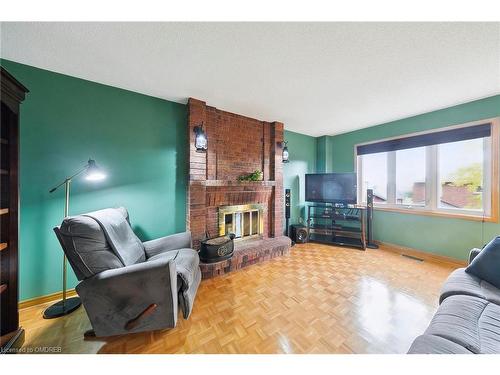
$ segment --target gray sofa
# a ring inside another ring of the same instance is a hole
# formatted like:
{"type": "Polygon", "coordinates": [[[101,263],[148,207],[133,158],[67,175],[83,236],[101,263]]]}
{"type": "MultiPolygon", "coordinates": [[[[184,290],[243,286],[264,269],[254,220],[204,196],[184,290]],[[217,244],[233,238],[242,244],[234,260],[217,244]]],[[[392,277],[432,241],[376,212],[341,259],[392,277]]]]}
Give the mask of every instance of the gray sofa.
{"type": "Polygon", "coordinates": [[[54,229],[68,260],[80,282],[75,288],[89,317],[95,336],[107,336],[175,327],[177,320],[177,314],[180,304],[185,320],[190,315],[201,278],[198,253],[192,248],[190,232],[181,233],[142,243],[131,229],[127,210],[123,208],[111,208],[66,218],[60,226],[54,229]]]}
{"type": "MultiPolygon", "coordinates": [[[[429,326],[422,336],[417,337],[411,346],[408,353],[413,354],[489,354],[500,353],[500,290],[487,282],[465,272],[465,268],[460,268],[451,273],[441,290],[440,305],[429,326]]],[[[481,250],[473,249],[470,254],[469,263],[481,250]]]]}

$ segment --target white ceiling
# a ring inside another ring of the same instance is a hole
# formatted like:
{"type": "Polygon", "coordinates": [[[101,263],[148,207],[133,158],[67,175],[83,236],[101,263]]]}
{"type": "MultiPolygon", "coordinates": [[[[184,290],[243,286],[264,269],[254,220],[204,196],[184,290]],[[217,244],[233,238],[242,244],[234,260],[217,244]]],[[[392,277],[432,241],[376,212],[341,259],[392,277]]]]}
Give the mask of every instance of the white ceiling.
{"type": "Polygon", "coordinates": [[[219,108],[264,120],[284,122],[286,129],[315,136],[340,133],[426,112],[500,93],[500,23],[1,23],[1,56],[7,59],[58,72],[170,100],[185,103],[188,97],[195,97],[219,108]]]}

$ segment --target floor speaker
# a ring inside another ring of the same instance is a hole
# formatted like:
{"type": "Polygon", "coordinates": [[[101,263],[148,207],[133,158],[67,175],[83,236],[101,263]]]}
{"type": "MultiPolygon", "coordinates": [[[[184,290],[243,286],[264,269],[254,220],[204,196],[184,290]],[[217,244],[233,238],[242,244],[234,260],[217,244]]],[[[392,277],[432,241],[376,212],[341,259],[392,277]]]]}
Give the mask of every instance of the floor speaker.
{"type": "Polygon", "coordinates": [[[306,226],[305,226],[301,224],[295,224],[290,226],[291,230],[291,234],[290,236],[292,240],[293,241],[297,243],[306,243],[308,240],[308,232],[306,226]]]}
{"type": "Polygon", "coordinates": [[[367,189],[367,246],[368,248],[377,249],[378,245],[374,243],[373,238],[373,201],[374,197],[373,193],[373,189],[367,189]]]}
{"type": "Polygon", "coordinates": [[[290,218],[291,193],[290,189],[285,189],[285,218],[288,219],[290,218]]]}
{"type": "Polygon", "coordinates": [[[290,237],[289,228],[290,211],[291,203],[291,193],[290,189],[285,189],[285,224],[286,236],[290,237]]]}

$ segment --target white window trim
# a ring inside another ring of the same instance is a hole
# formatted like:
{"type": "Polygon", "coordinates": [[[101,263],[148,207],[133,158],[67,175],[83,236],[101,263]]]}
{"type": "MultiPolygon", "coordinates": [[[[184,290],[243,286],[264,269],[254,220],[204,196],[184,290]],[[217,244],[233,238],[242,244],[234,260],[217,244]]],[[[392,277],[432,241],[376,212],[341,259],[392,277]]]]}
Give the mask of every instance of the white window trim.
{"type": "Polygon", "coordinates": [[[358,202],[366,205],[366,198],[363,193],[364,188],[361,180],[363,168],[361,158],[357,158],[357,148],[360,146],[417,135],[425,134],[489,123],[492,127],[491,137],[485,139],[483,150],[484,154],[483,165],[485,173],[483,173],[483,204],[484,210],[444,208],[438,205],[439,188],[438,163],[438,145],[426,146],[426,206],[396,204],[396,184],[395,151],[388,152],[387,173],[387,203],[374,203],[374,209],[435,216],[456,217],[465,219],[498,222],[498,218],[499,184],[499,162],[495,156],[499,154],[499,139],[500,117],[497,117],[456,125],[391,137],[354,145],[354,154],[358,183],[358,202]]]}

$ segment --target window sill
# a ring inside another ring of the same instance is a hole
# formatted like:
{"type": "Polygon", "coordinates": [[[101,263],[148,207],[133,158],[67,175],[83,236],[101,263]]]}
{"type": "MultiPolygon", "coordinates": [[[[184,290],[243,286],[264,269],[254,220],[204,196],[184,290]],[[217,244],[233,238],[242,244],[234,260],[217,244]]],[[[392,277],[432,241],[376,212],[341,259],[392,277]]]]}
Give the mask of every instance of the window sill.
{"type": "Polygon", "coordinates": [[[406,214],[411,214],[425,216],[441,217],[474,221],[485,222],[489,222],[498,223],[498,217],[494,216],[485,216],[485,217],[472,214],[456,213],[451,212],[435,211],[425,210],[427,209],[411,208],[385,207],[380,206],[374,206],[374,209],[378,211],[394,212],[406,214]]]}

